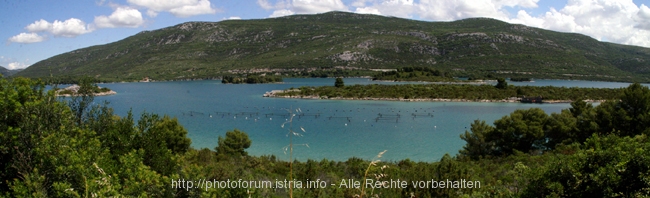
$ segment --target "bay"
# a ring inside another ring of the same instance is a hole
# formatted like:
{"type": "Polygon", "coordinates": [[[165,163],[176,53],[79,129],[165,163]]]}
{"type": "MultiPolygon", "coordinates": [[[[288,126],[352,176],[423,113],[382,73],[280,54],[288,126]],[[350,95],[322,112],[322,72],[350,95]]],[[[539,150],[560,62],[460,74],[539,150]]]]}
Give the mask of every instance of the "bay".
{"type": "MultiPolygon", "coordinates": [[[[227,131],[238,129],[247,133],[252,141],[251,147],[247,150],[250,156],[273,155],[283,160],[289,160],[289,154],[284,150],[289,144],[288,130],[291,124],[285,123],[289,117],[283,116],[289,108],[297,109],[309,116],[296,116],[292,124],[293,130],[302,132],[301,127],[306,131],[302,137],[293,137],[294,149],[294,159],[302,161],[309,159],[317,160],[326,159],[343,161],[353,157],[371,160],[381,151],[387,150],[381,160],[398,161],[406,158],[416,161],[437,161],[446,153],[454,156],[465,143],[459,136],[470,128],[470,124],[477,119],[490,123],[518,109],[525,109],[535,107],[541,108],[548,113],[557,112],[570,106],[566,104],[481,103],[477,102],[407,102],[385,101],[355,101],[265,98],[261,95],[268,91],[304,86],[334,85],[334,78],[298,79],[289,78],[283,84],[222,84],[218,81],[151,82],[147,83],[114,83],[101,85],[116,91],[117,95],[96,97],[95,102],[108,101],[117,114],[124,117],[130,109],[136,117],[144,111],[176,117],[187,130],[194,148],[213,148],[217,146],[218,136],[224,136],[227,131]]],[[[516,85],[586,87],[626,87],[629,83],[551,80],[537,80],[533,82],[510,82],[516,85]]],[[[378,82],[363,78],[346,78],[345,84],[407,84],[404,82],[378,82]]]]}

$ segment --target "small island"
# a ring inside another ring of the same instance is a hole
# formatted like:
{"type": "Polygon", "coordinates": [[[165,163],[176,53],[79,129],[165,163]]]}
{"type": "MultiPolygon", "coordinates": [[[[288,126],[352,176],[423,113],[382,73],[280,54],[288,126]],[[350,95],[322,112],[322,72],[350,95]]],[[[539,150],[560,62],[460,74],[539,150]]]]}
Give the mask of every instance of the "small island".
{"type": "MultiPolygon", "coordinates": [[[[67,97],[83,95],[79,93],[78,93],[81,87],[81,86],[75,84],[68,87],[60,89],[56,89],[56,95],[58,96],[67,97]]],[[[104,87],[100,87],[95,85],[96,86],[93,86],[91,91],[93,96],[102,96],[118,94],[116,92],[108,88],[104,87]]]]}

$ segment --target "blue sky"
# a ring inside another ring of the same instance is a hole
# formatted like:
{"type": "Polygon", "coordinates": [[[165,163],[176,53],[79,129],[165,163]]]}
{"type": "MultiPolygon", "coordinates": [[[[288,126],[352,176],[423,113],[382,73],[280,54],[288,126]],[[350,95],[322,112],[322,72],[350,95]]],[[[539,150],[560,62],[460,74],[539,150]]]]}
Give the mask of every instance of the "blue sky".
{"type": "Polygon", "coordinates": [[[61,0],[57,1],[41,0],[24,0],[18,1],[0,0],[0,38],[5,41],[0,50],[0,66],[12,69],[24,68],[47,58],[76,49],[118,41],[144,30],[152,30],[170,26],[189,21],[220,21],[230,19],[258,19],[296,14],[309,14],[320,13],[334,10],[394,16],[426,21],[449,21],[473,17],[489,17],[512,23],[517,23],[552,30],[585,34],[602,41],[650,47],[650,11],[648,1],[634,0],[61,0]]]}

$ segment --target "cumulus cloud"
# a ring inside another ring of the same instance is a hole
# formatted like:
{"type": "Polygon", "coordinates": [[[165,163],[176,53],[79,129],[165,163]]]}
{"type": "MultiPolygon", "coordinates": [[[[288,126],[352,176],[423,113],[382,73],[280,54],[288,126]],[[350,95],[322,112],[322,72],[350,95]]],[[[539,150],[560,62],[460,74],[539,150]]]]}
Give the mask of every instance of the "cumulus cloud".
{"type": "Polygon", "coordinates": [[[227,18],[229,20],[241,20],[241,17],[237,16],[232,16],[227,18]]]}
{"type": "Polygon", "coordinates": [[[378,9],[370,7],[364,7],[362,8],[356,8],[355,13],[364,14],[372,14],[381,15],[381,13],[378,9]]]}
{"type": "Polygon", "coordinates": [[[336,10],[341,11],[346,11],[348,10],[341,0],[292,0],[291,5],[294,12],[301,14],[322,13],[336,10]]]}
{"type": "Polygon", "coordinates": [[[109,28],[124,27],[128,27],[133,28],[141,26],[144,22],[142,15],[137,9],[129,8],[118,7],[110,16],[103,16],[105,15],[95,17],[94,23],[97,28],[109,28]]]}
{"type": "Polygon", "coordinates": [[[257,4],[261,7],[266,10],[272,10],[283,9],[287,7],[288,3],[288,2],[283,1],[279,1],[274,4],[269,3],[268,0],[257,0],[257,4]]]}
{"type": "Polygon", "coordinates": [[[45,40],[45,37],[41,36],[36,33],[21,33],[8,39],[9,42],[20,43],[34,43],[41,42],[45,40]]]}
{"type": "Polygon", "coordinates": [[[178,17],[188,17],[197,15],[210,14],[215,14],[218,10],[212,7],[209,0],[127,0],[127,2],[133,5],[143,7],[148,9],[147,14],[152,17],[154,17],[160,12],[168,12],[178,17]]]}
{"type": "Polygon", "coordinates": [[[282,9],[280,10],[275,10],[269,17],[273,18],[277,17],[288,16],[286,15],[291,15],[296,14],[292,11],[287,9],[282,9]]]}
{"type": "Polygon", "coordinates": [[[49,31],[54,35],[56,36],[69,37],[75,37],[79,35],[88,33],[94,31],[87,27],[86,23],[79,19],[73,18],[64,21],[60,21],[56,20],[52,23],[52,27],[49,31]]]}
{"type": "Polygon", "coordinates": [[[56,20],[51,23],[47,21],[42,19],[31,24],[24,28],[32,33],[37,32],[49,32],[55,36],[68,37],[75,37],[79,35],[88,33],[94,31],[88,27],[85,22],[79,19],[75,18],[70,18],[70,19],[63,21],[56,20]]]}
{"type": "Polygon", "coordinates": [[[650,7],[649,9],[646,5],[642,4],[635,18],[634,18],[637,23],[636,27],[641,29],[650,30],[650,7]]]}
{"type": "Polygon", "coordinates": [[[47,31],[51,29],[52,28],[52,24],[43,19],[38,20],[40,21],[35,21],[35,22],[31,24],[24,28],[30,32],[38,32],[47,31]]]}
{"type": "Polygon", "coordinates": [[[12,62],[8,64],[6,68],[12,70],[19,69],[23,69],[30,66],[31,65],[29,65],[22,63],[16,62],[12,62]]]}
{"type": "Polygon", "coordinates": [[[505,6],[512,7],[516,7],[518,6],[523,7],[523,5],[530,7],[530,1],[515,1],[493,0],[461,0],[449,1],[427,0],[421,0],[417,7],[417,14],[424,19],[448,21],[456,20],[475,17],[488,17],[503,20],[508,19],[508,14],[504,9],[505,6]],[[526,3],[521,5],[516,3],[526,3]]]}
{"type": "Polygon", "coordinates": [[[506,21],[520,23],[531,26],[559,31],[580,33],[590,36],[599,40],[617,43],[637,45],[650,47],[650,21],[650,9],[644,5],[638,6],[631,0],[599,0],[595,1],[569,0],[565,6],[560,10],[552,9],[542,15],[533,17],[520,11],[516,18],[511,19],[506,21]]]}
{"type": "Polygon", "coordinates": [[[500,7],[504,6],[513,7],[533,8],[534,8],[538,7],[537,2],[539,2],[539,0],[492,0],[491,2],[497,6],[500,7]]]}
{"type": "Polygon", "coordinates": [[[269,17],[278,17],[295,14],[309,14],[322,13],[332,11],[349,11],[346,5],[340,0],[287,0],[285,1],[281,0],[273,4],[269,3],[268,0],[258,0],[257,3],[260,7],[266,10],[275,10],[269,17]]]}

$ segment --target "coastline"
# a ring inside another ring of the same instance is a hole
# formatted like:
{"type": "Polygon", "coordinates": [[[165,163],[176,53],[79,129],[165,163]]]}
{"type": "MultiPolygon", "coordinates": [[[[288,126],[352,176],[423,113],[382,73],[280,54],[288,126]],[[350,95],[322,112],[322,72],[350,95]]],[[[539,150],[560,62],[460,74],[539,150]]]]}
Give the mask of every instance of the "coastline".
{"type": "MultiPolygon", "coordinates": [[[[520,103],[521,98],[499,99],[460,99],[438,98],[415,98],[411,99],[397,98],[373,98],[369,97],[361,98],[335,97],[308,96],[297,95],[293,96],[279,96],[275,94],[286,92],[283,90],[273,90],[263,94],[263,97],[281,98],[294,99],[302,99],[321,100],[319,99],[328,100],[363,100],[386,101],[415,102],[475,102],[498,103],[520,103]]],[[[571,100],[544,100],[541,104],[569,103],[574,102],[571,100]]],[[[607,100],[594,100],[588,99],[583,101],[590,103],[604,102],[607,100]]],[[[289,90],[292,91],[299,91],[297,90],[289,90]]]]}

